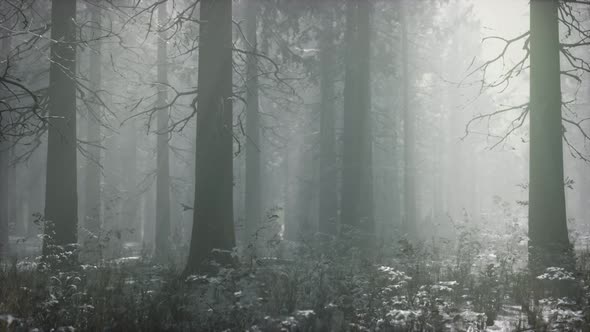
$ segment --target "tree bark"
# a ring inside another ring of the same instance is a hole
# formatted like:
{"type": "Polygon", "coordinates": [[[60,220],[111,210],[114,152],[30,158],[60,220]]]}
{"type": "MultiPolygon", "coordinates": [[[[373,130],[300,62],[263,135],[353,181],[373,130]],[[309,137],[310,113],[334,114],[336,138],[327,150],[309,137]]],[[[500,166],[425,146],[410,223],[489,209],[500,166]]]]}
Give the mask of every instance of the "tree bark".
{"type": "Polygon", "coordinates": [[[319,193],[319,232],[327,234],[336,234],[337,229],[338,207],[337,178],[336,166],[335,117],[335,110],[334,106],[335,96],[334,78],[335,70],[333,62],[334,45],[333,16],[330,11],[330,8],[324,8],[322,20],[322,30],[320,36],[320,91],[321,95],[320,108],[320,154],[319,193]]]}
{"type": "Polygon", "coordinates": [[[363,118],[360,124],[362,133],[361,159],[363,162],[361,165],[361,190],[360,213],[361,228],[366,231],[369,235],[374,235],[375,227],[374,222],[373,159],[373,142],[371,108],[371,68],[370,63],[371,51],[371,25],[370,18],[372,7],[370,0],[366,0],[358,3],[358,47],[359,53],[358,57],[359,77],[358,95],[359,109],[362,113],[363,118]]]}
{"type": "MultiPolygon", "coordinates": [[[[9,186],[10,182],[10,153],[11,149],[10,144],[6,137],[0,137],[0,261],[8,256],[9,252],[9,227],[10,211],[13,199],[10,194],[9,186]]],[[[0,49],[0,61],[5,61],[9,54],[11,47],[11,35],[7,34],[2,40],[2,43],[0,49]]],[[[5,91],[5,86],[0,86],[0,98],[5,96],[9,91],[5,91]]],[[[4,124],[0,122],[0,128],[4,128],[4,124]]],[[[0,70],[4,71],[4,68],[0,67],[0,70]]]]}
{"type": "Polygon", "coordinates": [[[247,56],[247,63],[246,84],[247,94],[246,99],[247,103],[246,116],[246,161],[245,184],[245,203],[247,238],[246,246],[251,245],[255,252],[260,239],[257,239],[256,231],[262,226],[261,213],[261,166],[259,115],[258,58],[255,54],[257,51],[257,18],[259,5],[257,0],[248,0],[246,6],[246,30],[247,48],[250,52],[247,56]]]}
{"type": "MultiPolygon", "coordinates": [[[[102,117],[102,107],[98,99],[94,96],[90,104],[92,108],[88,111],[87,118],[87,140],[90,144],[88,147],[88,157],[86,170],[85,185],[86,196],[85,199],[85,226],[87,230],[95,235],[99,232],[101,225],[101,172],[100,168],[101,158],[101,153],[99,145],[101,144],[101,132],[100,125],[102,117]]],[[[91,43],[89,76],[90,88],[94,93],[98,93],[101,88],[102,80],[102,74],[101,51],[102,43],[99,39],[91,43]]],[[[101,15],[102,11],[100,5],[90,4],[91,18],[94,28],[91,35],[93,39],[100,37],[101,15]]]]}
{"type": "MultiPolygon", "coordinates": [[[[117,137],[120,141],[122,155],[120,160],[121,164],[121,169],[122,187],[124,191],[122,194],[121,211],[120,215],[121,221],[120,227],[121,233],[121,238],[123,242],[130,241],[136,241],[138,238],[137,234],[140,228],[138,217],[138,207],[139,203],[138,196],[138,167],[137,154],[138,144],[137,146],[138,132],[136,122],[133,121],[126,123],[122,130],[123,134],[117,137]]],[[[131,93],[129,90],[127,93],[131,93]]]]}
{"type": "Polygon", "coordinates": [[[402,86],[402,105],[404,116],[404,210],[403,231],[410,240],[416,237],[416,191],[415,178],[416,174],[415,155],[416,144],[415,141],[415,113],[411,110],[410,99],[409,55],[408,34],[407,4],[405,0],[400,3],[401,9],[402,45],[402,75],[403,79],[402,86]]]}
{"type": "Polygon", "coordinates": [[[193,228],[188,262],[186,272],[203,271],[209,268],[207,261],[213,253],[217,256],[221,253],[225,261],[229,259],[227,254],[235,245],[235,239],[233,219],[233,199],[232,195],[233,179],[232,168],[233,158],[232,111],[232,0],[201,0],[200,9],[201,30],[200,37],[198,78],[199,94],[197,118],[195,198],[193,228]]]}
{"type": "Polygon", "coordinates": [[[343,226],[369,234],[374,231],[372,173],[372,143],[370,117],[370,1],[364,1],[348,0],[347,5],[347,23],[346,36],[347,50],[345,63],[344,112],[343,154],[341,218],[343,226]]]}
{"type": "Polygon", "coordinates": [[[76,0],[53,0],[51,14],[52,27],[51,32],[51,61],[50,68],[48,136],[47,171],[45,203],[45,217],[48,221],[45,226],[45,236],[43,250],[44,257],[53,252],[54,245],[62,246],[77,243],[77,199],[76,122],[76,84],[74,78],[76,74],[76,27],[75,23],[76,7],[76,0]]]}
{"type": "Polygon", "coordinates": [[[571,265],[569,240],[568,235],[564,189],[563,146],[561,112],[560,53],[558,18],[558,0],[532,0],[530,4],[531,13],[530,18],[530,130],[530,164],[529,211],[529,265],[533,273],[540,273],[548,266],[574,267],[565,265],[571,265]]]}
{"type": "MultiPolygon", "coordinates": [[[[158,76],[157,107],[162,108],[157,111],[157,167],[156,190],[156,219],[155,242],[155,258],[161,261],[167,261],[170,257],[170,182],[169,143],[168,122],[169,124],[169,110],[166,106],[168,102],[167,88],[168,80],[167,47],[167,35],[165,31],[158,32],[158,76]]],[[[158,19],[161,29],[167,20],[167,2],[165,2],[158,7],[158,19]]]]}

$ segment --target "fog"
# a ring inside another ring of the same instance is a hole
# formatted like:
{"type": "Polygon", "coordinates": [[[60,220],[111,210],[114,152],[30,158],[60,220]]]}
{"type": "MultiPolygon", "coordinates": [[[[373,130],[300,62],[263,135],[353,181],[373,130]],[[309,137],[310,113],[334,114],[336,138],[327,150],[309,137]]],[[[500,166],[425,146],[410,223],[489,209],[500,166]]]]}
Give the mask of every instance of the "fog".
{"type": "Polygon", "coordinates": [[[0,331],[69,329],[73,330],[318,331],[552,331],[588,329],[590,218],[590,95],[588,51],[590,8],[588,1],[493,0],[214,0],[1,0],[0,9],[0,331]]]}

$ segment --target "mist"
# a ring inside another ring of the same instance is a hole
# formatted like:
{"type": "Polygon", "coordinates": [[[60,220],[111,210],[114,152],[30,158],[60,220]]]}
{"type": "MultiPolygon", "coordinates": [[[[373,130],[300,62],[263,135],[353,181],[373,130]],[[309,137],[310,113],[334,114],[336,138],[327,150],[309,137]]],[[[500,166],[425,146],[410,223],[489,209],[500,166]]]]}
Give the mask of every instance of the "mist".
{"type": "Polygon", "coordinates": [[[589,65],[590,1],[528,0],[315,0],[1,0],[0,13],[0,331],[587,331],[590,327],[590,101],[589,65]]]}

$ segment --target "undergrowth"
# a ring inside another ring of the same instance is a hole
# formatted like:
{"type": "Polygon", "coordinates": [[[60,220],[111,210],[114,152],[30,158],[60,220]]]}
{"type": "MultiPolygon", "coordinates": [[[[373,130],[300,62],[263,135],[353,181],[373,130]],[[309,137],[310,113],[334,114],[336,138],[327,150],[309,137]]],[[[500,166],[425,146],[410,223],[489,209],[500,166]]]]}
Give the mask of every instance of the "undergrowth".
{"type": "Polygon", "coordinates": [[[67,269],[48,266],[37,258],[5,263],[0,271],[0,330],[81,331],[408,331],[482,331],[492,326],[497,330],[554,330],[589,331],[590,307],[587,302],[590,297],[590,254],[588,250],[578,251],[578,265],[576,274],[554,268],[539,276],[530,276],[521,257],[526,257],[526,237],[515,221],[510,221],[506,235],[490,233],[467,222],[457,225],[457,241],[425,241],[415,247],[403,239],[374,241],[382,244],[361,250],[351,244],[355,239],[318,236],[296,243],[273,240],[264,253],[233,266],[218,266],[214,274],[182,276],[179,266],[154,265],[147,255],[102,261],[98,264],[80,264],[67,269]],[[572,278],[580,286],[577,298],[555,298],[547,294],[535,297],[533,290],[538,280],[572,278]]]}

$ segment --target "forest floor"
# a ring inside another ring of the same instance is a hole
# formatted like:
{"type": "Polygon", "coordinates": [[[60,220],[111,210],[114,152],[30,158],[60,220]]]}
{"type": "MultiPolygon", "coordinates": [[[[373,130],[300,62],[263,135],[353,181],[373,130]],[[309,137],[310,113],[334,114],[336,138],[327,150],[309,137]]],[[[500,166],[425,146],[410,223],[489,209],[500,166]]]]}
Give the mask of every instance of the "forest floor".
{"type": "MultiPolygon", "coordinates": [[[[98,264],[79,264],[75,268],[63,269],[43,265],[36,256],[3,263],[0,267],[0,331],[28,331],[36,327],[40,331],[380,331],[590,331],[590,251],[583,248],[577,251],[577,270],[574,274],[559,268],[549,269],[541,276],[530,276],[525,267],[526,247],[516,234],[488,237],[465,231],[459,242],[412,246],[402,241],[369,250],[356,250],[348,241],[317,239],[304,243],[274,243],[263,257],[244,260],[233,266],[218,266],[215,273],[183,276],[179,267],[153,264],[150,257],[136,253],[102,261],[98,264]],[[552,296],[553,280],[574,280],[576,293],[568,298],[552,296]]],[[[175,261],[184,261],[180,254],[175,261]]]]}

